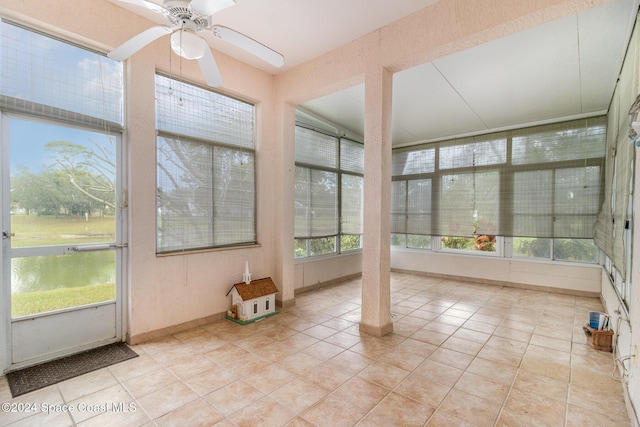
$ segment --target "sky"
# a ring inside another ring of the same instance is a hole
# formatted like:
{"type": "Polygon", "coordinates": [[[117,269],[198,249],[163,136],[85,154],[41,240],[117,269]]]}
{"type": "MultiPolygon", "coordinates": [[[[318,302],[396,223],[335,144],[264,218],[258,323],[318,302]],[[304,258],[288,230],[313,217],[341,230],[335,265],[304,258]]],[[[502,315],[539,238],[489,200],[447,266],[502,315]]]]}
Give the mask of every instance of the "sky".
{"type": "Polygon", "coordinates": [[[85,131],[72,128],[16,119],[11,119],[9,124],[10,140],[10,168],[12,173],[16,171],[19,166],[23,166],[33,173],[38,173],[44,167],[54,163],[48,152],[44,148],[46,143],[53,141],[67,141],[92,147],[93,143],[106,143],[107,137],[99,133],[85,131]]]}

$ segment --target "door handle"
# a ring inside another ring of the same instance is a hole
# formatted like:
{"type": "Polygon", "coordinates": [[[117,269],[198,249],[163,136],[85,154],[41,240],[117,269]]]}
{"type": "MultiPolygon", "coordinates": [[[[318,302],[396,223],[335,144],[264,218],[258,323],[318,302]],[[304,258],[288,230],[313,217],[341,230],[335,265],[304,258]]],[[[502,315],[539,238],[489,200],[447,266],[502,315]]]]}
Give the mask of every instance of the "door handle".
{"type": "Polygon", "coordinates": [[[126,244],[109,244],[97,245],[87,246],[73,247],[69,247],[68,250],[74,252],[85,252],[100,251],[113,249],[125,248],[129,246],[125,243],[126,244]]]}
{"type": "Polygon", "coordinates": [[[8,239],[16,235],[14,234],[16,233],[10,233],[6,231],[3,230],[2,233],[2,238],[4,239],[8,239]]]}

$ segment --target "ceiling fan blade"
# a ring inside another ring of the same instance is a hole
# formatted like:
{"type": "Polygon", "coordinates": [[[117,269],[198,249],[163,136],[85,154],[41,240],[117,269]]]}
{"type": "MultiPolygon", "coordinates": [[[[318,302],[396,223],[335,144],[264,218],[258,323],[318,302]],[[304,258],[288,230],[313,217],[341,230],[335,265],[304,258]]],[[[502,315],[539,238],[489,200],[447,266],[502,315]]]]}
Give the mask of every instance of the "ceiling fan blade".
{"type": "Polygon", "coordinates": [[[227,27],[218,25],[214,25],[211,29],[214,36],[230,43],[247,51],[255,56],[276,67],[280,67],[284,65],[284,57],[279,53],[273,50],[249,37],[227,27]]]}
{"type": "Polygon", "coordinates": [[[198,59],[198,63],[207,84],[212,87],[217,87],[223,85],[223,80],[217,64],[209,47],[207,46],[204,52],[204,56],[198,59]]]}
{"type": "Polygon", "coordinates": [[[235,5],[235,0],[191,0],[190,7],[192,10],[203,16],[208,16],[212,15],[217,12],[224,9],[235,5]]]}
{"type": "Polygon", "coordinates": [[[148,29],[130,39],[109,53],[107,56],[112,59],[117,60],[123,60],[128,58],[136,52],[148,44],[165,35],[169,34],[174,31],[172,28],[165,26],[157,26],[148,29]]]}
{"type": "Polygon", "coordinates": [[[128,3],[134,5],[145,8],[157,13],[162,14],[166,16],[170,12],[162,6],[147,0],[117,0],[124,3],[128,3]]]}

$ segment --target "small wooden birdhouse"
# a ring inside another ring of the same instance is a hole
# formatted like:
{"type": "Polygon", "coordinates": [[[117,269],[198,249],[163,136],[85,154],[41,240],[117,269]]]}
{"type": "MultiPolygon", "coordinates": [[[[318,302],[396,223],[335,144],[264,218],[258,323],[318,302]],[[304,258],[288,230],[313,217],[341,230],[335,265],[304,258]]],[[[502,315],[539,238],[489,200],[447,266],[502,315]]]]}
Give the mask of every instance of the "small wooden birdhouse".
{"type": "Polygon", "coordinates": [[[232,286],[226,295],[231,297],[231,311],[236,315],[235,319],[227,314],[227,318],[242,323],[247,323],[276,314],[275,305],[275,294],[279,291],[270,277],[269,277],[252,281],[249,283],[238,283],[232,286]]]}

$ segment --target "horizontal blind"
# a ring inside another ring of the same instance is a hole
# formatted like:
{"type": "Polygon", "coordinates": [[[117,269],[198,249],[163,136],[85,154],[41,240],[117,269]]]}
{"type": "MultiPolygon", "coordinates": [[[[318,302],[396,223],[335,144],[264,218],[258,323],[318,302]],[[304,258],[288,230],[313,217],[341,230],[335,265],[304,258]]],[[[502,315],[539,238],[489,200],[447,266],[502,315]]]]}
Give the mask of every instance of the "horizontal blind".
{"type": "Polygon", "coordinates": [[[338,166],[338,138],[334,137],[309,129],[299,126],[295,126],[295,162],[299,163],[336,169],[338,166]]]}
{"type": "Polygon", "coordinates": [[[214,215],[213,196],[213,183],[211,179],[213,172],[213,148],[210,144],[159,137],[157,143],[157,201],[158,221],[157,246],[159,252],[168,252],[180,250],[205,248],[213,246],[213,221],[214,215]]]}
{"type": "Polygon", "coordinates": [[[161,253],[256,243],[256,234],[254,124],[254,110],[252,105],[203,88],[157,75],[156,80],[156,102],[158,135],[157,140],[157,251],[161,253]]]}
{"type": "Polygon", "coordinates": [[[255,121],[253,105],[213,91],[157,74],[156,79],[156,112],[157,128],[164,132],[192,137],[240,147],[254,148],[255,121]]]}
{"type": "Polygon", "coordinates": [[[296,205],[295,238],[308,238],[329,236],[338,234],[338,206],[337,173],[297,166],[296,169],[295,192],[296,205]]]}
{"type": "MultiPolygon", "coordinates": [[[[403,181],[393,181],[391,189],[391,233],[407,233],[407,222],[406,218],[407,212],[407,181],[401,180],[403,181]]],[[[427,233],[427,230],[423,231],[427,233]]]]}
{"type": "Polygon", "coordinates": [[[359,173],[364,173],[364,148],[363,144],[345,139],[340,139],[340,169],[344,171],[359,173]]]}
{"type": "Polygon", "coordinates": [[[405,150],[394,151],[392,157],[392,176],[403,176],[416,174],[431,173],[435,171],[435,148],[427,148],[429,149],[405,150]]]}
{"type": "Polygon", "coordinates": [[[629,111],[639,91],[638,84],[640,73],[640,67],[638,63],[640,59],[640,20],[636,17],[636,25],[629,44],[618,82],[614,92],[608,116],[608,125],[607,148],[606,165],[605,190],[604,198],[595,228],[594,242],[612,261],[623,280],[627,280],[627,258],[625,225],[628,220],[629,198],[633,188],[633,166],[635,162],[636,152],[634,145],[629,142],[629,124],[630,120],[629,111]]]}
{"type": "Polygon", "coordinates": [[[121,62],[112,60],[103,55],[2,20],[0,24],[0,106],[12,110],[89,126],[102,129],[117,129],[123,126],[123,71],[121,62]]]}
{"type": "Polygon", "coordinates": [[[364,201],[363,197],[364,181],[363,177],[344,173],[341,176],[341,232],[344,234],[363,234],[363,205],[364,201]]]}
{"type": "Polygon", "coordinates": [[[397,150],[393,154],[392,221],[393,233],[404,233],[463,237],[480,234],[525,237],[592,238],[596,216],[602,199],[602,179],[607,127],[604,118],[599,117],[435,143],[397,150]],[[430,197],[425,187],[421,192],[415,191],[420,180],[432,180],[430,197]],[[429,197],[430,206],[422,200],[429,197]]]}
{"type": "Polygon", "coordinates": [[[430,179],[408,180],[407,191],[408,195],[407,200],[407,224],[406,233],[411,234],[429,234],[431,229],[431,214],[432,180],[430,179]]]}

